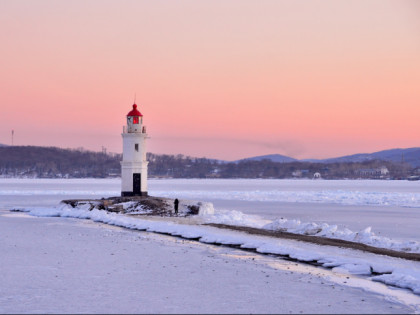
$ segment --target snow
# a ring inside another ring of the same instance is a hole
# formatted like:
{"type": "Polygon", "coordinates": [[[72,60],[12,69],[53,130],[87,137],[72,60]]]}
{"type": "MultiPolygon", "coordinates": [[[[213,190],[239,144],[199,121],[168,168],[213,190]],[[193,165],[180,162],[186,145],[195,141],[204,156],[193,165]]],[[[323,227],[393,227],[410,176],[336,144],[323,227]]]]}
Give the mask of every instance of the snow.
{"type": "MultiPolygon", "coordinates": [[[[0,209],[19,208],[27,213],[0,211],[0,249],[9,254],[0,256],[0,264],[5,267],[6,280],[0,284],[0,312],[111,312],[173,312],[183,313],[202,312],[332,313],[403,313],[420,312],[420,263],[347,249],[253,235],[214,228],[199,224],[211,222],[247,226],[344,239],[401,251],[419,252],[418,234],[419,212],[419,183],[400,181],[222,180],[150,180],[150,195],[203,201],[203,212],[194,219],[182,217],[178,220],[148,219],[96,210],[89,211],[90,204],[75,209],[63,204],[52,206],[62,199],[108,197],[119,193],[119,180],[22,180],[0,179],[0,209]],[[281,255],[303,262],[317,263],[326,269],[283,260],[269,255],[281,255]],[[88,298],[93,295],[121,300],[111,305],[88,298]],[[65,278],[58,285],[50,275],[52,270],[59,270],[57,276],[65,278]],[[52,264],[70,260],[66,268],[51,269],[52,264]],[[216,247],[212,243],[238,246],[239,249],[216,247]],[[134,263],[140,263],[145,273],[133,271],[134,263]],[[79,300],[77,304],[67,303],[68,297],[79,300]],[[154,233],[182,236],[183,240],[154,233]],[[49,262],[42,263],[45,253],[49,253],[49,262]],[[77,257],[70,253],[66,249],[79,252],[77,257]],[[81,292],[77,281],[83,281],[81,292]],[[240,250],[253,249],[254,253],[240,250]],[[263,257],[255,253],[270,254],[263,257]],[[22,263],[22,256],[29,263],[22,263]],[[34,294],[41,298],[31,299],[34,294]]],[[[141,211],[128,203],[122,206],[127,210],[141,211]]]]}
{"type": "MultiPolygon", "coordinates": [[[[396,206],[416,208],[420,208],[420,181],[346,180],[289,180],[215,179],[168,179],[164,180],[150,179],[149,183],[151,195],[174,198],[181,196],[186,199],[205,200],[215,199],[228,200],[289,202],[294,203],[330,203],[344,205],[365,205],[396,206]]],[[[106,197],[118,195],[120,191],[120,179],[18,179],[0,178],[0,196],[34,196],[74,195],[81,196],[99,196],[106,197]],[[92,183],[98,184],[98,188],[92,189],[92,183]]]]}
{"type": "Polygon", "coordinates": [[[2,267],[2,280],[0,284],[0,313],[260,313],[408,313],[419,312],[419,299],[407,291],[391,289],[381,284],[351,275],[345,277],[330,271],[240,250],[194,242],[168,236],[117,228],[87,220],[51,217],[30,217],[25,214],[2,211],[0,215],[0,248],[8,255],[0,255],[0,263],[2,267]]]}
{"type": "MultiPolygon", "coordinates": [[[[20,209],[32,215],[41,217],[50,216],[58,216],[85,219],[131,229],[168,234],[182,237],[188,239],[196,239],[205,243],[216,243],[226,245],[234,245],[243,246],[248,249],[253,248],[259,253],[285,255],[301,261],[312,261],[320,263],[325,267],[334,267],[335,271],[357,274],[371,275],[373,273],[386,272],[391,274],[386,277],[381,276],[371,277],[376,281],[381,281],[385,283],[412,290],[415,294],[420,294],[420,262],[400,262],[396,259],[384,257],[377,258],[376,255],[360,255],[341,249],[337,251],[327,247],[315,245],[304,245],[300,242],[273,239],[268,237],[260,237],[239,233],[235,233],[206,226],[199,225],[179,224],[168,221],[153,221],[94,209],[90,211],[90,205],[83,205],[77,208],[73,208],[66,204],[61,204],[57,207],[51,208],[32,208],[20,209]]],[[[286,224],[282,226],[289,226],[298,233],[309,234],[308,231],[312,231],[315,224],[300,224],[296,221],[291,224],[286,224]]],[[[356,235],[354,239],[367,242],[371,240],[371,231],[367,229],[358,233],[353,233],[349,235],[356,235]]],[[[226,213],[220,222],[220,216],[202,215],[205,222],[223,223],[228,222],[226,213]]],[[[238,218],[238,212],[233,212],[231,222],[236,222],[238,218]]]]}
{"type": "MultiPolygon", "coordinates": [[[[274,220],[282,217],[291,220],[300,220],[304,222],[326,223],[337,226],[341,229],[347,228],[353,231],[360,231],[370,226],[375,234],[405,241],[418,240],[418,227],[420,223],[419,201],[420,191],[420,181],[353,180],[307,180],[213,179],[150,179],[149,184],[149,195],[190,200],[198,200],[213,203],[218,214],[223,210],[236,210],[248,215],[256,215],[264,219],[274,220]],[[329,197],[324,199],[318,198],[320,194],[329,197]]],[[[55,205],[63,199],[99,198],[120,195],[120,179],[0,179],[0,208],[9,209],[14,206],[48,206],[55,205]]]]}
{"type": "Polygon", "coordinates": [[[420,208],[420,182],[398,181],[352,180],[261,180],[215,180],[210,191],[207,182],[203,180],[185,180],[179,183],[175,180],[168,180],[161,186],[158,181],[156,186],[166,188],[162,190],[154,190],[154,194],[167,197],[173,197],[182,194],[185,198],[257,201],[291,202],[296,203],[331,203],[345,205],[367,205],[396,206],[420,208]],[[171,184],[178,189],[165,189],[171,184]],[[184,185],[193,189],[182,189],[184,185]]]}
{"type": "Polygon", "coordinates": [[[274,231],[284,231],[292,233],[308,235],[312,235],[326,237],[361,243],[377,247],[406,252],[416,253],[420,253],[420,242],[416,241],[397,241],[387,237],[379,236],[375,235],[370,226],[360,231],[354,232],[346,228],[340,230],[337,225],[330,225],[327,223],[318,224],[314,222],[307,222],[303,223],[299,220],[289,220],[281,218],[262,226],[262,228],[274,231]]]}

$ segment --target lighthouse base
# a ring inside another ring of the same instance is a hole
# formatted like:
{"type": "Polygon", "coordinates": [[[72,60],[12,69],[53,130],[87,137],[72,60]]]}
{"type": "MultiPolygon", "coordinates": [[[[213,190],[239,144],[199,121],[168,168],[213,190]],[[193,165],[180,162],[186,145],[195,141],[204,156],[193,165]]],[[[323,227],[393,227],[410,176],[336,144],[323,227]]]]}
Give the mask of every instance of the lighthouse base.
{"type": "Polygon", "coordinates": [[[136,193],[127,191],[123,191],[122,193],[121,191],[121,196],[123,197],[140,196],[148,196],[148,193],[146,192],[141,192],[137,193],[136,191],[136,193]]]}

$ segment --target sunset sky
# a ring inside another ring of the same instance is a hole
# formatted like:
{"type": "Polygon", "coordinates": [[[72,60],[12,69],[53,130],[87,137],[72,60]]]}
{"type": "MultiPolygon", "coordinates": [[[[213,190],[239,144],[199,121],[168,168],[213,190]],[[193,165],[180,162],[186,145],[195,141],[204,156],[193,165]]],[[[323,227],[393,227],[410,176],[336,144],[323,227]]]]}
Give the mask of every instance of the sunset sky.
{"type": "Polygon", "coordinates": [[[297,158],[323,158],[395,148],[420,147],[420,1],[388,0],[274,1],[255,0],[127,1],[116,0],[44,1],[0,0],[0,143],[11,144],[11,130],[15,130],[14,145],[54,146],[100,151],[103,145],[110,152],[122,152],[121,132],[135,95],[150,137],[148,147],[151,152],[233,160],[252,156],[277,153],[297,158]]]}

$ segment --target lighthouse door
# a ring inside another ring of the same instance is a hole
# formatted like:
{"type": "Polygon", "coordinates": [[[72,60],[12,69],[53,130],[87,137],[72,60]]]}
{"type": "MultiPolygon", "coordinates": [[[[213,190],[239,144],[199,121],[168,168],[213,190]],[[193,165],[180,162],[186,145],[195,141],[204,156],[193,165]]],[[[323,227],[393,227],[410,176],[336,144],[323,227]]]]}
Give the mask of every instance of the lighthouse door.
{"type": "Polygon", "coordinates": [[[133,191],[134,195],[140,195],[141,191],[141,174],[139,173],[134,173],[133,176],[133,191]]]}

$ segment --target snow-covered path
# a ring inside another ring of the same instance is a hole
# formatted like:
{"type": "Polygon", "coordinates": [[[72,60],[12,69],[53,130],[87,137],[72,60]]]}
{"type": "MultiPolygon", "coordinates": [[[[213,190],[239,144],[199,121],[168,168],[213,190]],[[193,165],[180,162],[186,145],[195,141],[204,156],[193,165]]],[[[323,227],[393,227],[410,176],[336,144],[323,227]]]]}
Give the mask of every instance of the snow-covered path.
{"type": "Polygon", "coordinates": [[[123,229],[90,221],[67,218],[46,218],[32,217],[25,214],[2,211],[0,215],[0,241],[2,276],[0,283],[0,313],[208,313],[406,313],[419,312],[419,297],[405,290],[395,289],[351,275],[336,274],[326,270],[234,249],[192,242],[172,237],[123,229]]]}

